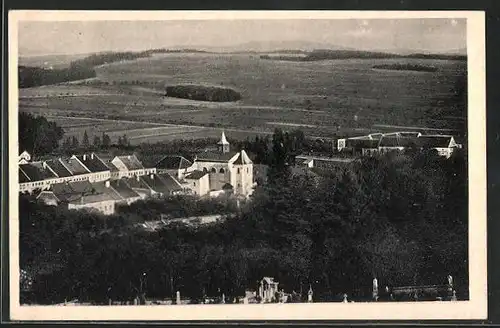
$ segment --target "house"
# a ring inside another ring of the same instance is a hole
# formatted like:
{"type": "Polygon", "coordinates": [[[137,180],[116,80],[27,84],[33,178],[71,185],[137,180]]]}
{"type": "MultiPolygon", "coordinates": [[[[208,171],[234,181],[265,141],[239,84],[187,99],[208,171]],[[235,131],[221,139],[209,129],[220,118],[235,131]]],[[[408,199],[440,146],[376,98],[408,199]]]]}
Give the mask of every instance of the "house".
{"type": "Polygon", "coordinates": [[[180,181],[184,179],[185,175],[194,170],[192,166],[193,164],[188,160],[184,157],[179,155],[167,155],[160,160],[156,165],[156,169],[158,173],[167,173],[174,177],[180,181]]]}
{"type": "Polygon", "coordinates": [[[192,172],[185,176],[185,183],[186,187],[190,189],[194,194],[199,196],[203,196],[207,195],[210,191],[210,185],[209,174],[205,171],[196,170],[192,172]]]}
{"type": "Polygon", "coordinates": [[[260,282],[259,291],[258,293],[262,303],[268,303],[275,302],[277,301],[276,297],[279,291],[278,287],[279,283],[273,280],[275,279],[271,277],[264,277],[260,282]]]}
{"type": "Polygon", "coordinates": [[[18,171],[20,193],[21,192],[28,192],[30,193],[38,189],[44,190],[49,188],[52,182],[57,180],[58,178],[51,169],[50,170],[45,162],[28,162],[30,163],[20,164],[18,171]]]}
{"type": "Polygon", "coordinates": [[[122,204],[123,203],[129,205],[136,201],[140,200],[141,196],[130,187],[127,183],[125,179],[120,179],[118,180],[110,180],[110,187],[116,191],[120,196],[123,200],[122,204]]]}
{"type": "Polygon", "coordinates": [[[418,137],[418,144],[419,148],[426,150],[432,149],[437,151],[438,155],[443,156],[449,158],[456,149],[460,148],[459,143],[458,145],[453,136],[445,135],[423,135],[418,137]]]}
{"type": "MultiPolygon", "coordinates": [[[[231,151],[230,146],[225,136],[224,132],[222,132],[221,140],[218,143],[218,151],[206,151],[196,155],[192,168],[197,171],[208,173],[209,185],[209,191],[221,190],[224,185],[229,184],[233,186],[234,194],[240,197],[247,197],[252,194],[255,184],[253,180],[253,163],[244,150],[237,152],[231,151]]],[[[201,174],[198,173],[193,176],[196,177],[201,174]]],[[[189,177],[189,173],[185,178],[189,177]]]]}
{"type": "Polygon", "coordinates": [[[378,146],[378,151],[381,153],[386,153],[396,151],[403,151],[406,149],[418,149],[418,143],[415,137],[404,137],[397,134],[392,135],[384,135],[380,140],[378,146]]]}
{"type": "Polygon", "coordinates": [[[110,168],[106,165],[104,161],[99,158],[94,152],[90,154],[76,155],[71,156],[70,160],[71,159],[75,160],[85,167],[90,173],[89,180],[90,182],[94,182],[103,181],[110,179],[111,175],[110,168]]]}
{"type": "Polygon", "coordinates": [[[37,196],[37,200],[52,206],[66,205],[68,209],[79,210],[89,210],[98,211],[105,215],[109,215],[115,213],[115,207],[119,204],[130,204],[141,197],[122,181],[109,181],[99,182],[79,181],[77,182],[68,182],[55,184],[48,190],[44,190],[37,196]]]}
{"type": "Polygon", "coordinates": [[[333,157],[320,156],[308,155],[298,155],[295,159],[296,163],[300,166],[311,168],[314,168],[326,170],[332,170],[344,167],[347,165],[354,163],[356,159],[352,157],[341,157],[337,156],[333,157]]]}
{"type": "Polygon", "coordinates": [[[160,197],[165,196],[185,193],[190,191],[186,191],[187,186],[184,186],[180,183],[177,180],[167,173],[162,174],[152,174],[145,176],[137,176],[133,178],[124,178],[129,186],[137,193],[139,194],[141,198],[152,197],[160,197]]]}
{"type": "Polygon", "coordinates": [[[141,176],[153,173],[157,173],[155,168],[150,169],[146,169],[136,155],[126,155],[124,156],[116,156],[112,159],[110,163],[111,173],[112,177],[116,179],[120,179],[123,177],[128,177],[141,176]]]}

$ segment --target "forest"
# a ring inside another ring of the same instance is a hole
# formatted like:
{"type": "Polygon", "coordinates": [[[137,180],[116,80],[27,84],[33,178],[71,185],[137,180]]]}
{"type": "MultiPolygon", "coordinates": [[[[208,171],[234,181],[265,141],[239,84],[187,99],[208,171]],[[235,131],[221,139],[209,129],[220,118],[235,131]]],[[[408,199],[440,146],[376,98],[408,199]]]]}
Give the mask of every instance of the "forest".
{"type": "Polygon", "coordinates": [[[179,98],[202,101],[223,102],[237,101],[241,99],[241,94],[234,90],[227,88],[196,85],[177,85],[173,86],[167,86],[165,96],[179,98]]]}
{"type": "Polygon", "coordinates": [[[295,292],[302,301],[310,284],[314,288],[316,301],[340,301],[344,292],[356,300],[364,300],[371,291],[371,281],[376,276],[381,286],[443,283],[447,275],[453,275],[460,297],[467,297],[468,281],[467,227],[468,203],[465,153],[460,151],[447,160],[431,152],[412,152],[365,158],[353,165],[331,172],[318,183],[306,177],[290,176],[287,162],[288,150],[284,149],[283,133],[275,133],[271,147],[272,156],[268,184],[258,186],[250,201],[236,208],[223,198],[198,202],[177,197],[156,200],[120,209],[116,215],[105,217],[95,213],[70,211],[38,204],[27,196],[21,196],[20,212],[20,241],[21,266],[33,279],[32,289],[22,292],[23,302],[56,303],[75,298],[97,304],[107,304],[109,300],[126,301],[136,298],[161,299],[174,297],[177,290],[197,303],[204,296],[219,297],[223,292],[228,299],[243,295],[246,288],[255,289],[258,280],[265,276],[273,276],[287,292],[295,292]],[[215,212],[236,214],[219,224],[196,227],[171,225],[154,232],[147,232],[136,228],[135,223],[164,214],[173,216],[215,212]]]}

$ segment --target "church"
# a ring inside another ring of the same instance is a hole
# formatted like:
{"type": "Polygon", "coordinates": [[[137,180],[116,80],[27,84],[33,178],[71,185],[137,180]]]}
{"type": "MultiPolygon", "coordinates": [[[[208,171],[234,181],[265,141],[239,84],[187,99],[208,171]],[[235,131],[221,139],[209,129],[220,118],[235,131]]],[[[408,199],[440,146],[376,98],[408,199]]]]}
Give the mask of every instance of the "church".
{"type": "MultiPolygon", "coordinates": [[[[217,145],[217,151],[207,151],[197,154],[191,167],[187,172],[192,172],[196,171],[208,176],[208,193],[232,190],[234,195],[242,197],[247,197],[251,195],[255,185],[253,177],[253,163],[247,154],[244,150],[238,151],[231,151],[230,143],[227,140],[223,131],[221,137],[217,145]]],[[[193,173],[188,173],[187,177],[193,173]]]]}

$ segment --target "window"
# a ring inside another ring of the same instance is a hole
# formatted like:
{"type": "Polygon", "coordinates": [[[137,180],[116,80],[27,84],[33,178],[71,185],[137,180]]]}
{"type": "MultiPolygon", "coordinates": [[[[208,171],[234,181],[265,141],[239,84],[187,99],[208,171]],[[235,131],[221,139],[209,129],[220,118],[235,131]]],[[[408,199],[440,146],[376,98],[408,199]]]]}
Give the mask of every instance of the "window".
{"type": "Polygon", "coordinates": [[[212,168],[211,171],[211,173],[216,173],[216,169],[214,168],[212,168]]]}
{"type": "Polygon", "coordinates": [[[196,182],[193,182],[193,186],[196,186],[196,182]]]}
{"type": "Polygon", "coordinates": [[[246,172],[249,173],[249,168],[247,166],[246,172]]]}
{"type": "Polygon", "coordinates": [[[220,173],[225,173],[224,169],[222,167],[219,172],[220,173]]]}
{"type": "Polygon", "coordinates": [[[238,174],[240,174],[240,168],[238,168],[237,171],[238,174]]]}
{"type": "Polygon", "coordinates": [[[240,183],[238,183],[237,186],[238,188],[241,187],[240,183]]]}
{"type": "Polygon", "coordinates": [[[205,173],[209,171],[207,169],[205,166],[203,169],[203,173],[204,171],[205,173]]]}

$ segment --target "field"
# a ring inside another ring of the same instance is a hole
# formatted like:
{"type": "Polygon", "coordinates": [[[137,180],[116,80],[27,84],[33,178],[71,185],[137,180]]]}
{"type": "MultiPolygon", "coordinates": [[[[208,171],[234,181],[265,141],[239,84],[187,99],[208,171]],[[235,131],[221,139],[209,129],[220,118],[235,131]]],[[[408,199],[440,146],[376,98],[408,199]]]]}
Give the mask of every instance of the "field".
{"type": "Polygon", "coordinates": [[[332,60],[305,62],[263,60],[254,55],[190,54],[169,54],[97,67],[98,78],[69,84],[25,89],[20,90],[19,110],[45,115],[63,125],[67,135],[81,136],[86,129],[89,136],[109,132],[113,139],[125,133],[132,143],[151,142],[174,139],[217,136],[223,127],[231,138],[243,138],[272,133],[275,128],[290,129],[299,128],[312,137],[331,138],[337,135],[418,128],[430,132],[449,132],[459,134],[465,130],[466,104],[449,101],[456,98],[459,78],[466,75],[466,62],[422,59],[410,59],[332,60]],[[164,97],[165,85],[182,84],[187,83],[228,87],[242,93],[242,101],[227,103],[214,103],[164,97]],[[438,67],[437,72],[386,71],[371,69],[375,65],[402,63],[438,67]]]}

